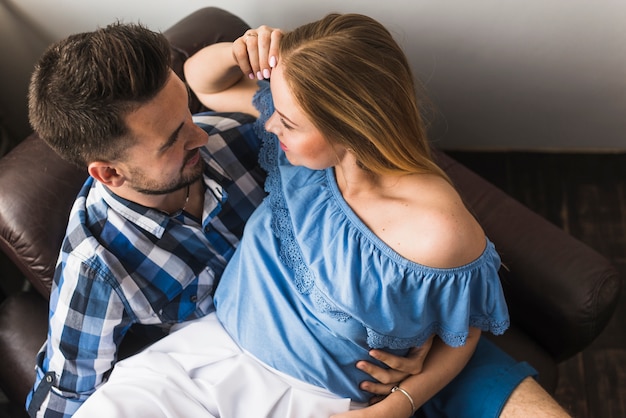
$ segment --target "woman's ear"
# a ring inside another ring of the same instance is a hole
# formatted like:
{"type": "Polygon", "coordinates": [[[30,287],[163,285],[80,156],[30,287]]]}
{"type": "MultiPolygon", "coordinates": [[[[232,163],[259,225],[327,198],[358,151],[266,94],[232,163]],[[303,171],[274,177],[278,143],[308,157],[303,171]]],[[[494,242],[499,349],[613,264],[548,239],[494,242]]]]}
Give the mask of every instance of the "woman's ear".
{"type": "Polygon", "coordinates": [[[91,162],[88,166],[88,171],[91,176],[98,181],[110,187],[118,187],[122,185],[125,181],[125,177],[109,162],[100,161],[91,162]]]}

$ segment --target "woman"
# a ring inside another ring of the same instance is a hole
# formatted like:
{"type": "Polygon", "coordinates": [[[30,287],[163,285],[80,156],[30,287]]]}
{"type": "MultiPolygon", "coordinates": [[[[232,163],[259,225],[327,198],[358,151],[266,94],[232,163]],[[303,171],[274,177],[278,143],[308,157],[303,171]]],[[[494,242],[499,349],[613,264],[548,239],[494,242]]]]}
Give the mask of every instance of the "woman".
{"type": "MultiPolygon", "coordinates": [[[[187,61],[186,78],[191,88],[208,107],[220,111],[243,111],[258,116],[256,128],[264,141],[260,162],[268,172],[267,189],[269,196],[249,220],[241,243],[223,276],[215,296],[219,324],[212,316],[191,324],[158,343],[142,360],[120,362],[107,385],[125,380],[135,389],[134,371],[151,366],[154,380],[164,375],[175,381],[152,397],[157,404],[175,392],[185,407],[173,406],[174,399],[160,409],[170,411],[194,407],[222,416],[345,416],[409,417],[419,408],[428,416],[497,416],[514,388],[535,371],[524,363],[518,364],[480,338],[481,330],[500,334],[508,327],[508,315],[497,272],[501,259],[440,168],[432,161],[409,66],[401,50],[384,26],[364,15],[331,15],[286,34],[264,26],[248,32],[232,44],[212,44],[187,61]],[[384,401],[363,409],[369,394],[354,387],[366,377],[352,366],[374,347],[402,354],[436,335],[422,371],[393,387],[384,401]],[[183,345],[194,339],[195,348],[173,357],[173,338],[183,345]],[[202,336],[217,335],[222,324],[232,339],[217,343],[202,336]],[[277,389],[281,382],[296,389],[277,389]],[[176,356],[175,366],[162,370],[176,356]],[[180,365],[183,378],[172,371],[180,365]],[[257,409],[259,404],[270,405],[266,410],[257,409]]],[[[115,398],[114,390],[102,395],[115,398]]]]}
{"type": "Polygon", "coordinates": [[[356,378],[349,366],[372,347],[401,350],[420,345],[432,334],[437,334],[423,372],[400,385],[411,397],[397,391],[390,395],[405,403],[407,417],[414,406],[422,405],[461,371],[475,350],[481,329],[501,334],[508,325],[508,317],[498,278],[499,257],[474,218],[470,214],[441,169],[432,161],[410,69],[403,53],[385,27],[362,15],[330,15],[320,21],[308,24],[282,36],[268,28],[251,31],[235,42],[232,51],[244,73],[262,75],[264,66],[255,67],[255,53],[269,43],[268,65],[272,55],[277,64],[271,72],[271,94],[262,86],[260,93],[253,77],[242,77],[235,67],[220,69],[216,64],[229,55],[230,44],[216,45],[189,59],[185,74],[190,87],[208,107],[218,110],[239,110],[251,113],[265,121],[265,164],[268,170],[268,200],[249,220],[241,249],[231,262],[215,296],[218,317],[236,342],[256,357],[279,370],[358,401],[365,401],[363,394],[350,390],[356,378]],[[273,301],[266,304],[251,304],[225,296],[245,292],[273,301]],[[258,341],[294,340],[286,350],[267,350],[258,341]],[[289,352],[298,359],[285,366],[282,361],[289,352]],[[311,362],[323,349],[331,353],[318,362],[311,362]],[[306,322],[323,322],[323,332],[306,322]],[[302,321],[301,327],[288,320],[296,316],[302,321]],[[250,107],[254,93],[256,108],[250,107]],[[266,260],[280,258],[270,265],[266,260]],[[285,320],[265,321],[271,317],[285,320]]]}

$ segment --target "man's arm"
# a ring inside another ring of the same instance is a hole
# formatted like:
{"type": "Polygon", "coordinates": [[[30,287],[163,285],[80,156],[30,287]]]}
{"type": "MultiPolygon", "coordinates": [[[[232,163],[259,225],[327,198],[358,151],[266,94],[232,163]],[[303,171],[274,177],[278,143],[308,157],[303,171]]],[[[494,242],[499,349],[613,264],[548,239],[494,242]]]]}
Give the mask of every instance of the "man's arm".
{"type": "Polygon", "coordinates": [[[26,406],[31,416],[71,416],[88,397],[103,381],[106,374],[112,367],[117,355],[118,345],[130,325],[130,321],[124,313],[124,307],[110,284],[84,263],[70,256],[59,271],[51,294],[48,339],[38,356],[36,369],[37,375],[35,384],[27,399],[26,406]]]}
{"type": "Polygon", "coordinates": [[[356,367],[362,371],[370,375],[373,379],[372,381],[365,381],[360,384],[360,388],[375,395],[370,400],[371,405],[385,398],[390,392],[393,387],[399,384],[410,376],[420,374],[423,369],[424,362],[432,346],[433,341],[435,337],[431,336],[422,346],[411,348],[406,356],[398,356],[387,352],[383,350],[371,350],[369,354],[375,359],[386,365],[386,369],[371,362],[364,360],[357,362],[356,367]]]}

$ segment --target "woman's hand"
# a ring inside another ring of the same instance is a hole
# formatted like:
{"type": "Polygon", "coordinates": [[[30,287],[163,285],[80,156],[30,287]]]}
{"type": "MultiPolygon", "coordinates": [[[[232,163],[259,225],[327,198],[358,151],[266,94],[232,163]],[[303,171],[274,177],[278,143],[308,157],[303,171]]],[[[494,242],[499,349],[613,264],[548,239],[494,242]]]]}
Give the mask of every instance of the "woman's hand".
{"type": "Polygon", "coordinates": [[[279,45],[283,32],[279,29],[263,25],[255,29],[247,30],[242,36],[235,40],[232,46],[233,57],[244,74],[247,74],[250,79],[269,79],[271,74],[271,69],[275,67],[278,63],[279,45]]]}
{"type": "Polygon", "coordinates": [[[421,373],[425,359],[432,345],[434,336],[432,336],[420,347],[415,347],[411,348],[407,355],[403,357],[390,354],[382,350],[371,350],[369,355],[387,365],[389,369],[382,368],[366,361],[361,361],[357,362],[356,367],[370,375],[376,381],[365,381],[361,383],[360,388],[377,396],[370,398],[370,404],[377,403],[389,394],[392,388],[411,375],[416,375],[421,373]]]}
{"type": "Polygon", "coordinates": [[[208,45],[198,51],[186,60],[184,66],[185,79],[188,85],[197,97],[207,108],[220,112],[245,112],[258,118],[259,114],[252,102],[253,97],[259,88],[256,79],[270,78],[271,69],[277,65],[280,41],[282,37],[282,31],[268,26],[261,26],[256,29],[249,29],[240,37],[233,42],[220,42],[208,45]]]}

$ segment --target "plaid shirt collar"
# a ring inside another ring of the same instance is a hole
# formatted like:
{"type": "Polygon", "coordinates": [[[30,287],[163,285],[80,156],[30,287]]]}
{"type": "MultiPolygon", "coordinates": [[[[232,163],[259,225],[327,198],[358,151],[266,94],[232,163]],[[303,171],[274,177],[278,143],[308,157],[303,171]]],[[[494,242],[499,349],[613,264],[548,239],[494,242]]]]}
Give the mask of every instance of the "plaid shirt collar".
{"type": "MultiPolygon", "coordinates": [[[[159,239],[163,236],[171,216],[161,211],[147,207],[121,197],[113,192],[101,182],[94,181],[97,195],[103,199],[105,203],[121,216],[159,239]]],[[[205,203],[203,215],[203,224],[206,224],[214,216],[218,213],[222,203],[226,202],[227,194],[221,185],[224,180],[231,180],[215,160],[211,159],[206,152],[200,152],[205,162],[205,168],[203,176],[205,187],[205,203]]]]}

